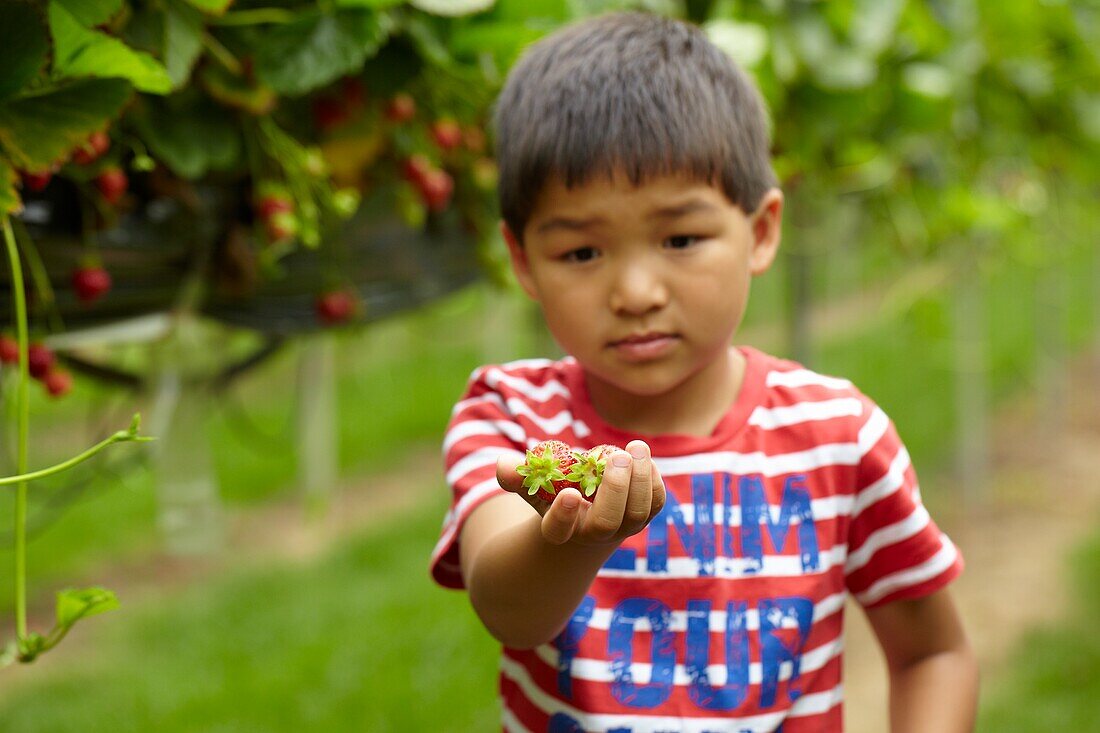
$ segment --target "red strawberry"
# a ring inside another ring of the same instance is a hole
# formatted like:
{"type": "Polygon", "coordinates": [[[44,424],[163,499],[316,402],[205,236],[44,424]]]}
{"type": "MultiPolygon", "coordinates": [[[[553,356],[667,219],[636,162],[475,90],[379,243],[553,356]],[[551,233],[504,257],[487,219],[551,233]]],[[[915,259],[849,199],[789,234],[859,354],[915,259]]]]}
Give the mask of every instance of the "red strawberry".
{"type": "Polygon", "coordinates": [[[430,211],[435,212],[440,212],[446,209],[450,201],[453,191],[453,178],[443,170],[429,170],[423,177],[419,185],[421,197],[430,211]]]}
{"type": "Polygon", "coordinates": [[[311,104],[313,119],[316,127],[323,132],[328,131],[343,124],[349,120],[349,112],[345,104],[340,100],[326,96],[314,98],[311,104]]]}
{"type": "Polygon", "coordinates": [[[569,474],[567,474],[567,479],[576,482],[583,496],[589,500],[593,500],[602,480],[607,461],[614,452],[620,450],[618,446],[607,444],[601,444],[585,452],[576,452],[577,460],[569,474]]]}
{"type": "Polygon", "coordinates": [[[315,304],[315,309],[317,316],[323,323],[331,325],[346,321],[353,315],[356,305],[355,295],[347,291],[331,291],[318,297],[315,304]]]}
{"type": "Polygon", "coordinates": [[[94,161],[103,155],[110,148],[110,139],[105,131],[100,130],[92,133],[88,140],[75,150],[72,157],[74,162],[81,165],[86,165],[94,161]]]}
{"type": "Polygon", "coordinates": [[[74,290],[81,301],[88,303],[95,301],[110,290],[112,283],[111,275],[102,267],[80,267],[73,272],[71,282],[74,290]]]}
{"type": "Polygon", "coordinates": [[[52,369],[55,363],[55,358],[53,352],[47,347],[41,344],[31,344],[28,349],[28,354],[29,372],[32,377],[38,379],[44,378],[52,369]]]}
{"type": "Polygon", "coordinates": [[[52,178],[53,172],[47,169],[43,171],[34,173],[25,171],[21,173],[23,184],[29,191],[36,192],[41,192],[47,187],[52,178]]]}
{"type": "Polygon", "coordinates": [[[517,468],[517,472],[524,477],[523,486],[527,488],[529,495],[536,495],[542,499],[552,502],[557,492],[565,488],[580,488],[577,483],[566,478],[566,473],[571,471],[577,460],[577,453],[563,442],[555,440],[541,441],[526,453],[526,462],[517,468]]]}
{"type": "Polygon", "coordinates": [[[431,161],[424,154],[415,154],[406,159],[403,165],[403,174],[405,179],[419,186],[425,177],[433,168],[431,161]]]}
{"type": "Polygon", "coordinates": [[[116,166],[110,166],[102,171],[95,179],[95,185],[107,203],[114,205],[122,198],[128,187],[128,178],[124,171],[116,166]]]}
{"type": "Polygon", "coordinates": [[[292,200],[288,196],[271,193],[265,195],[260,198],[256,205],[256,211],[260,218],[266,221],[278,213],[290,213],[294,211],[294,205],[292,200]]]}
{"type": "Polygon", "coordinates": [[[414,98],[407,93],[399,93],[389,100],[385,109],[385,114],[388,119],[394,122],[401,123],[411,120],[416,114],[416,104],[414,98]]]}
{"type": "Polygon", "coordinates": [[[44,384],[49,394],[53,397],[59,397],[69,392],[72,386],[72,377],[68,372],[58,369],[53,369],[44,378],[44,384]]]}
{"type": "Polygon", "coordinates": [[[463,133],[461,128],[455,120],[448,118],[443,118],[436,121],[431,127],[431,134],[434,140],[439,147],[444,150],[452,150],[458,147],[463,141],[463,133]]]}
{"type": "Polygon", "coordinates": [[[16,340],[6,335],[0,335],[0,363],[15,364],[19,361],[19,346],[16,340]]]}

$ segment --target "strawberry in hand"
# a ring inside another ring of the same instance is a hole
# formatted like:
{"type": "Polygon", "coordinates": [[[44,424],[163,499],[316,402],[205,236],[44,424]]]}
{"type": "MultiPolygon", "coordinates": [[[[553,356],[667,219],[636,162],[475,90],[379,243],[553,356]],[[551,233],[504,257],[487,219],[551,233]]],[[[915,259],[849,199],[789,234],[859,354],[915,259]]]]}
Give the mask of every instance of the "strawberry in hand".
{"type": "Polygon", "coordinates": [[[593,500],[602,480],[607,461],[615,451],[620,450],[618,446],[607,444],[601,444],[586,452],[574,451],[576,460],[566,478],[576,484],[578,489],[586,499],[593,500]]]}
{"type": "Polygon", "coordinates": [[[526,453],[526,463],[515,469],[524,479],[523,486],[528,489],[527,493],[552,502],[557,492],[565,488],[575,488],[590,502],[594,497],[601,482],[608,457],[619,448],[605,443],[586,452],[574,450],[561,441],[550,440],[541,442],[526,453]]]}
{"type": "Polygon", "coordinates": [[[551,503],[558,491],[567,487],[578,488],[578,484],[567,479],[566,472],[571,470],[577,459],[573,450],[563,442],[555,440],[541,441],[526,453],[526,462],[517,468],[516,472],[524,477],[523,484],[529,495],[535,495],[551,503]]]}

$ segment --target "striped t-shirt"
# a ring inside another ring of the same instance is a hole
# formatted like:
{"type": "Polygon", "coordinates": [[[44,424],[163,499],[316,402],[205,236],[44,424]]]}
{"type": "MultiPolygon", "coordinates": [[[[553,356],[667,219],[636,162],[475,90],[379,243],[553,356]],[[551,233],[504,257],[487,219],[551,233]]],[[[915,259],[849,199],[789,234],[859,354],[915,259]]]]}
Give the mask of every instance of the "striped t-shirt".
{"type": "Polygon", "coordinates": [[[551,437],[580,448],[644,438],[666,483],[667,505],[645,530],[625,540],[605,564],[559,637],[533,650],[503,649],[500,677],[503,727],[505,731],[643,733],[833,732],[842,730],[842,624],[845,599],[850,594],[866,607],[927,594],[945,585],[962,571],[962,557],[924,509],[909,455],[886,414],[847,380],[827,377],[748,347],[739,347],[747,362],[740,394],[710,436],[637,435],[606,424],[589,403],[581,366],[573,359],[520,361],[476,369],[453,413],[444,441],[446,477],[454,497],[430,564],[437,583],[461,589],[458,539],[464,522],[479,503],[502,492],[495,482],[495,461],[502,449],[522,450],[551,437]]]}

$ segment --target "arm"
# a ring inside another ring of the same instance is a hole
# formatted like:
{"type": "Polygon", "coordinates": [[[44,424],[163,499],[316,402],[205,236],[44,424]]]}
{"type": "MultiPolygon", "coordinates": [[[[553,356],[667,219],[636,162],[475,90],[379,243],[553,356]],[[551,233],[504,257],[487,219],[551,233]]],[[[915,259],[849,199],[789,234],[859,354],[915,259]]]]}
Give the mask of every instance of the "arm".
{"type": "Polygon", "coordinates": [[[507,454],[497,462],[497,481],[503,488],[517,495],[496,496],[480,505],[466,521],[461,533],[461,557],[462,573],[473,607],[490,633],[508,647],[530,648],[550,640],[565,626],[602,565],[624,539],[642,530],[664,505],[664,486],[643,442],[634,440],[627,448],[640,450],[642,456],[617,467],[613,458],[626,454],[619,452],[610,459],[594,503],[585,502],[575,489],[559,491],[552,504],[527,495],[515,468],[523,462],[522,454],[507,454]]]}
{"type": "Polygon", "coordinates": [[[890,681],[890,719],[892,733],[923,733],[930,730],[939,733],[960,733],[972,731],[975,721],[979,682],[978,666],[949,591],[944,589],[918,599],[897,601],[868,609],[866,613],[885,655],[890,681]]]}

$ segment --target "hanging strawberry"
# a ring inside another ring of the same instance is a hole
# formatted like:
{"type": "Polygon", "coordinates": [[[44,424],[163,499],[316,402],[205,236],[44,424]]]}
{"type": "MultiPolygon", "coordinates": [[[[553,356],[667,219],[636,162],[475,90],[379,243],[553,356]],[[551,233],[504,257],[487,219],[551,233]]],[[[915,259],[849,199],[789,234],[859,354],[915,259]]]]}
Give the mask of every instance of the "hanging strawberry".
{"type": "Polygon", "coordinates": [[[86,304],[97,300],[108,292],[113,284],[110,274],[101,266],[83,266],[74,271],[71,278],[71,284],[79,299],[86,304]]]}
{"type": "Polygon", "coordinates": [[[126,192],[129,184],[128,178],[124,171],[117,166],[108,166],[95,177],[94,182],[101,195],[108,204],[114,205],[118,203],[126,192]]]}

